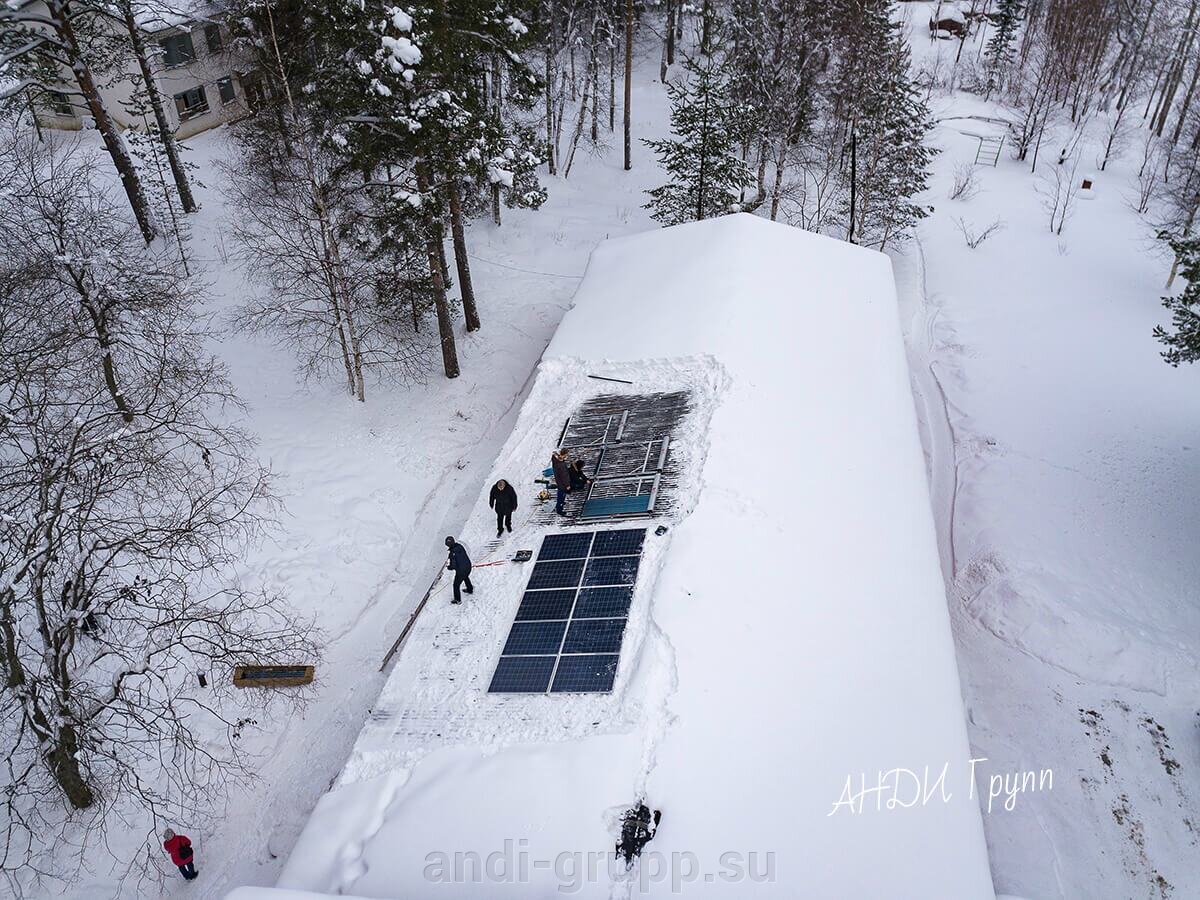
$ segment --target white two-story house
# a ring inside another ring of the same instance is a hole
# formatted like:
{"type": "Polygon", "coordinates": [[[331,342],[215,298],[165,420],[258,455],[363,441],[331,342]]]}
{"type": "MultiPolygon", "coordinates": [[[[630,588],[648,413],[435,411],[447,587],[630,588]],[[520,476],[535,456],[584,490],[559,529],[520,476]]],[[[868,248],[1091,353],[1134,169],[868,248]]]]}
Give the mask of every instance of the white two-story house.
{"type": "MultiPolygon", "coordinates": [[[[168,117],[181,139],[248,114],[260,98],[260,82],[233,50],[218,7],[206,4],[195,7],[190,18],[181,16],[172,21],[140,20],[152,71],[168,117]]],[[[143,130],[148,123],[131,112],[131,98],[141,83],[141,74],[131,50],[120,71],[95,72],[105,106],[120,128],[143,130]]],[[[64,74],[63,89],[44,94],[36,105],[39,124],[50,128],[79,129],[88,115],[87,106],[64,74]]]]}

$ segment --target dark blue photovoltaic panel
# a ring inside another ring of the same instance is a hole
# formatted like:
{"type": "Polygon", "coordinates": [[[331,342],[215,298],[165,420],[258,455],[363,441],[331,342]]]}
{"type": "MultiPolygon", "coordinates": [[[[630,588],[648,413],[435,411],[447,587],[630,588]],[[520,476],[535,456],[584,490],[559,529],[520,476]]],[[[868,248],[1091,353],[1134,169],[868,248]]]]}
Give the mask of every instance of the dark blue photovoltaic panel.
{"type": "Polygon", "coordinates": [[[627,621],[625,618],[572,621],[562,648],[563,654],[576,653],[619,653],[621,646],[623,632],[627,621]]]}
{"type": "Polygon", "coordinates": [[[646,529],[620,529],[595,532],[575,532],[546,535],[489,686],[490,693],[563,693],[608,692],[612,690],[645,537],[646,529]]]}
{"type": "Polygon", "coordinates": [[[593,533],[589,532],[574,532],[570,533],[548,535],[544,539],[538,554],[538,561],[547,560],[583,558],[587,556],[593,533]]]}
{"type": "Polygon", "coordinates": [[[547,653],[554,654],[563,643],[563,633],[566,629],[566,622],[516,622],[509,632],[509,640],[505,642],[504,647],[500,652],[507,656],[536,656],[547,653]]]}
{"type": "Polygon", "coordinates": [[[590,554],[592,556],[641,555],[646,529],[624,529],[618,530],[597,532],[590,554]]]}
{"type": "Polygon", "coordinates": [[[542,562],[538,562],[535,566],[526,590],[531,590],[543,588],[559,588],[574,587],[579,584],[581,573],[584,567],[585,560],[577,560],[542,562]]]}
{"type": "Polygon", "coordinates": [[[585,585],[608,585],[633,584],[636,578],[641,557],[633,556],[617,557],[594,558],[589,560],[583,583],[585,585]]]}
{"type": "Polygon", "coordinates": [[[511,656],[501,657],[490,685],[489,692],[496,693],[545,693],[554,670],[555,656],[511,656]]]}
{"type": "Polygon", "coordinates": [[[611,691],[615,677],[619,654],[603,654],[600,655],[561,656],[551,692],[606,692],[611,691]]]}
{"type": "Polygon", "coordinates": [[[627,616],[632,596],[632,586],[619,587],[586,588],[579,591],[579,598],[572,616],[577,619],[587,618],[622,617],[627,616]]]}
{"type": "Polygon", "coordinates": [[[550,622],[516,622],[511,629],[506,643],[502,651],[502,655],[528,655],[557,654],[561,646],[563,635],[567,625],[566,621],[550,622]]]}
{"type": "Polygon", "coordinates": [[[545,620],[568,619],[575,599],[575,589],[561,590],[530,591],[525,593],[515,618],[517,621],[528,620],[545,620]]]}

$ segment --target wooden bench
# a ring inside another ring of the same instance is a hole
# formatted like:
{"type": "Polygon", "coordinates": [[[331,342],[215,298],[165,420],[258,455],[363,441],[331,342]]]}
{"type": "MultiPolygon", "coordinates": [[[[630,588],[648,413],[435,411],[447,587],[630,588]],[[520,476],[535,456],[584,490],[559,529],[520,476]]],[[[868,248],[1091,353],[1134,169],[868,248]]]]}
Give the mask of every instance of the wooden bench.
{"type": "Polygon", "coordinates": [[[257,687],[290,687],[310,684],[314,679],[315,667],[311,665],[303,666],[257,666],[248,665],[234,667],[233,684],[238,688],[257,687]]]}

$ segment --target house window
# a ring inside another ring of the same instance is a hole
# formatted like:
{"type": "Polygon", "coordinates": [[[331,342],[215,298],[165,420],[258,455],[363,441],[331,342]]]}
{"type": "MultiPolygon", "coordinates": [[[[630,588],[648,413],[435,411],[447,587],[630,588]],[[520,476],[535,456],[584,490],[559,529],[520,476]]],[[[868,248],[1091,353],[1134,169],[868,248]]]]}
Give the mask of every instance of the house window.
{"type": "Polygon", "coordinates": [[[160,42],[163,51],[164,61],[168,67],[172,67],[182,65],[195,59],[195,53],[190,33],[185,32],[167,37],[160,42]]]}
{"type": "Polygon", "coordinates": [[[258,73],[251,73],[241,76],[242,85],[247,104],[251,110],[255,111],[265,104],[266,96],[261,77],[258,73]]]}
{"type": "Polygon", "coordinates": [[[208,103],[203,85],[174,95],[174,99],[181,121],[189,119],[208,112],[208,103]]]}
{"type": "Polygon", "coordinates": [[[69,96],[64,92],[56,90],[47,90],[46,105],[48,110],[59,116],[71,117],[75,115],[75,112],[69,96]]]}
{"type": "Polygon", "coordinates": [[[219,25],[214,23],[206,26],[204,31],[207,48],[210,54],[218,54],[222,52],[223,48],[223,41],[219,25]]]}
{"type": "Polygon", "coordinates": [[[227,76],[218,80],[217,85],[219,95],[222,105],[228,105],[236,100],[236,94],[232,78],[227,76]]]}

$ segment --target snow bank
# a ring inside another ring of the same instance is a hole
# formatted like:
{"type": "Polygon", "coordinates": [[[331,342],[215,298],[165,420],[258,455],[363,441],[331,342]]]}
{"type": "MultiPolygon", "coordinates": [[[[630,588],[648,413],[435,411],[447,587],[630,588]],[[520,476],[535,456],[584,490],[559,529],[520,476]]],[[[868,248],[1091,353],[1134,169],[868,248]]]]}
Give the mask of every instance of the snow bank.
{"type": "Polygon", "coordinates": [[[742,214],[611,241],[595,251],[573,306],[546,352],[541,370],[463,536],[481,558],[490,525],[485,496],[492,479],[505,476],[524,489],[515,533],[495,556],[538,545],[546,529],[531,518],[529,473],[540,471],[566,414],[595,394],[687,389],[694,403],[677,448],[688,464],[666,535],[648,537],[612,695],[495,697],[485,691],[528,573],[517,564],[477,568],[475,599],[450,607],[439,587],[411,635],[336,788],[321,800],[278,882],[281,887],[380,897],[409,895],[486,896],[622,896],[633,892],[846,897],[993,896],[979,812],[969,793],[970,754],[889,260],[879,254],[742,214]],[[664,814],[662,828],[633,873],[610,865],[621,811],[640,797],[664,814]],[[589,374],[633,380],[629,387],[591,380],[589,374]]]}

